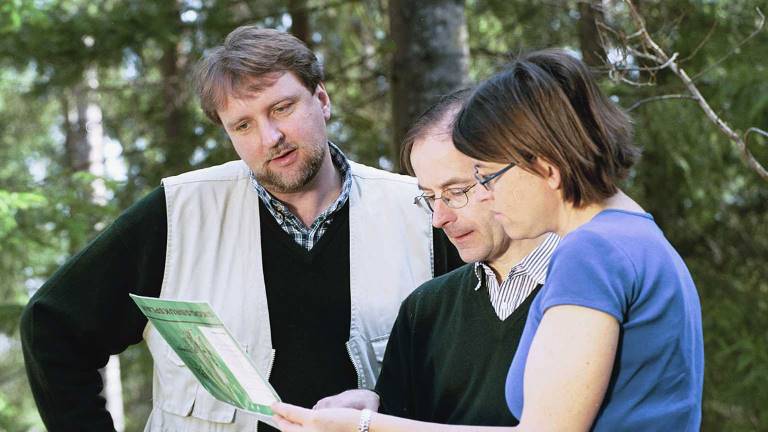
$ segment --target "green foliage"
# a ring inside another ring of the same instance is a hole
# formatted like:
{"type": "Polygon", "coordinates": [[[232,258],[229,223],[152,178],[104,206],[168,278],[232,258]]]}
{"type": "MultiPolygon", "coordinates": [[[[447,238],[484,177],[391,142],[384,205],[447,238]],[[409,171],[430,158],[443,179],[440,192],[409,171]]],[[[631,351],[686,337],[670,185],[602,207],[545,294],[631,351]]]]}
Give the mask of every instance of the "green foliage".
{"type": "Polygon", "coordinates": [[[577,15],[575,11],[578,5],[577,1],[547,2],[540,2],[497,0],[467,0],[467,19],[472,67],[470,73],[474,80],[480,81],[496,71],[514,55],[521,52],[552,47],[568,48],[578,51],[578,42],[576,35],[577,15]]]}
{"type": "Polygon", "coordinates": [[[12,335],[17,331],[19,319],[25,303],[17,302],[19,303],[0,303],[0,334],[12,335]]]}
{"type": "MultiPolygon", "coordinates": [[[[644,104],[632,112],[636,125],[636,138],[643,148],[643,159],[630,181],[629,190],[654,216],[686,261],[697,284],[703,307],[705,349],[704,430],[752,431],[768,429],[768,415],[763,411],[768,399],[768,362],[768,272],[764,264],[768,251],[768,190],[764,181],[744,165],[735,146],[707,119],[696,102],[676,100],[644,104]]],[[[682,65],[719,115],[734,128],[743,131],[752,126],[766,128],[768,121],[765,74],[768,36],[765,30],[735,51],[735,46],[753,31],[757,16],[754,6],[766,7],[765,3],[745,1],[713,2],[688,1],[665,4],[642,2],[642,10],[654,37],[669,52],[678,52],[684,61],[682,65]],[[699,47],[699,43],[707,38],[707,43],[699,47]]],[[[669,72],[663,71],[656,76],[656,87],[634,88],[614,85],[610,87],[624,106],[653,95],[684,93],[683,85],[669,72]]],[[[768,164],[768,150],[761,139],[753,139],[752,151],[759,160],[768,164]]]]}
{"type": "Polygon", "coordinates": [[[38,208],[48,203],[44,196],[34,193],[25,193],[9,192],[0,190],[0,241],[10,234],[18,225],[16,221],[16,216],[19,210],[26,210],[32,208],[38,208]]]}
{"type": "Polygon", "coordinates": [[[19,10],[22,4],[21,0],[12,0],[14,1],[9,1],[0,6],[0,34],[17,31],[21,25],[21,14],[19,10]]]}

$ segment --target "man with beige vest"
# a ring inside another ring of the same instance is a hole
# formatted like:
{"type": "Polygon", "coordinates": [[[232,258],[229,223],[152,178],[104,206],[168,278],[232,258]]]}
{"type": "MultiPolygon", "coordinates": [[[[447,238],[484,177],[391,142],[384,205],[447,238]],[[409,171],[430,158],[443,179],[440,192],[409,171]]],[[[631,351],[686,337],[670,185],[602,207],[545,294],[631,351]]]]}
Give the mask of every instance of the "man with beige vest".
{"type": "Polygon", "coordinates": [[[316,400],[352,387],[373,388],[391,328],[402,299],[420,284],[461,264],[442,236],[434,234],[428,214],[411,203],[417,191],[415,180],[351,162],[327,139],[326,124],[332,112],[318,59],[302,42],[286,33],[247,26],[236,29],[200,63],[197,74],[198,92],[205,115],[224,128],[241,160],[164,179],[163,185],[132,206],[87,247],[58,270],[30,301],[22,318],[22,338],[28,375],[42,418],[49,430],[112,430],[112,420],[100,395],[102,384],[98,371],[111,355],[145,339],[154,359],[153,406],[145,431],[253,431],[258,419],[214,399],[207,393],[130,300],[129,293],[155,297],[209,302],[285,402],[311,407],[316,400]]]}

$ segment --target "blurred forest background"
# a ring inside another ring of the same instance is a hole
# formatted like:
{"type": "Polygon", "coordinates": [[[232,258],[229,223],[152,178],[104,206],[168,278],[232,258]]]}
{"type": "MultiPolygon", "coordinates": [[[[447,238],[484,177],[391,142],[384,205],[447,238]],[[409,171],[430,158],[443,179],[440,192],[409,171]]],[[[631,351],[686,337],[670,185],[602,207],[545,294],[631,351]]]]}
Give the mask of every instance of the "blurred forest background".
{"type": "MultiPolygon", "coordinates": [[[[604,36],[634,33],[626,4],[618,0],[586,1],[566,0],[161,0],[2,0],[0,12],[0,431],[43,430],[26,381],[18,335],[18,317],[29,296],[71,255],[80,249],[123,210],[158,184],[161,177],[237,158],[224,132],[205,120],[192,94],[189,75],[197,59],[239,24],[251,23],[291,31],[309,43],[324,61],[334,114],[329,126],[331,138],[354,160],[397,171],[397,142],[407,124],[437,95],[483,79],[503,65],[510,53],[545,47],[563,47],[585,59],[599,75],[605,90],[632,115],[644,155],[625,187],[653,215],[689,265],[702,297],[706,356],[704,431],[768,431],[768,183],[744,164],[735,145],[708,120],[696,102],[677,95],[687,95],[685,86],[669,69],[649,70],[648,63],[600,34],[594,20],[604,23],[604,36]]],[[[768,126],[768,31],[754,33],[768,4],[765,0],[638,0],[636,4],[653,39],[686,70],[717,113],[736,130],[768,126]]],[[[110,406],[126,431],[141,431],[151,403],[151,362],[144,348],[137,345],[119,356],[121,368],[110,368],[110,406]]],[[[753,135],[750,146],[757,160],[768,162],[767,139],[753,135]]]]}

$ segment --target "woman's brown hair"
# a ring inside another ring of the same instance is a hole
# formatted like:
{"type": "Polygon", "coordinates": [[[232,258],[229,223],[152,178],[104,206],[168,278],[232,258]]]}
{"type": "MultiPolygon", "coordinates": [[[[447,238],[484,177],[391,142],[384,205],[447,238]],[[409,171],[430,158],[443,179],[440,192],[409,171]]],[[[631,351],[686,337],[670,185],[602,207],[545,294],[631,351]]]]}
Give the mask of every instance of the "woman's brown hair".
{"type": "Polygon", "coordinates": [[[631,167],[639,157],[639,150],[632,142],[632,125],[628,116],[601,92],[587,67],[579,60],[561,50],[542,50],[520,56],[506,68],[478,87],[458,114],[453,128],[453,141],[458,150],[475,159],[504,163],[515,162],[522,168],[535,173],[534,160],[539,158],[556,166],[560,170],[563,198],[578,208],[604,200],[617,192],[617,183],[626,177],[631,167]]]}

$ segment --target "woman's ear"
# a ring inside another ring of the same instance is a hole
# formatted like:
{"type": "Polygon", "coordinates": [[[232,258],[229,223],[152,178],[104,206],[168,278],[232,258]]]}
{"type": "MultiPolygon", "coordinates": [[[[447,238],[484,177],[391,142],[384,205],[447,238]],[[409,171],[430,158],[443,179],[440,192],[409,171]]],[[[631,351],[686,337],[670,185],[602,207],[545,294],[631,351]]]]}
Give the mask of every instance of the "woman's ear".
{"type": "Polygon", "coordinates": [[[536,170],[541,176],[552,190],[560,190],[562,185],[560,170],[554,165],[541,158],[537,158],[534,162],[534,166],[536,170]]]}

